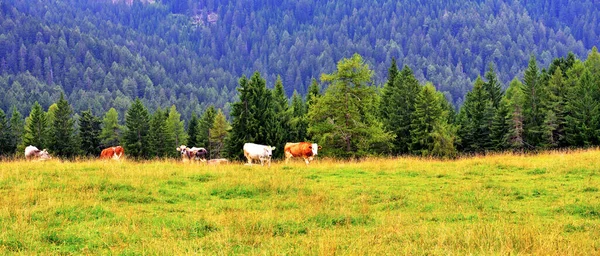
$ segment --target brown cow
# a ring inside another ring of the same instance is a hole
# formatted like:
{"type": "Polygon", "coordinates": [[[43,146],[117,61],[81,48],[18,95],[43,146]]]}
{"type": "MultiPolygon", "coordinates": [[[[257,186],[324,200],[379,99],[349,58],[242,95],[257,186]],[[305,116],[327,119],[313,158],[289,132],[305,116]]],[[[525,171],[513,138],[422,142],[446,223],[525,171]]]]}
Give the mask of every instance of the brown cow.
{"type": "Polygon", "coordinates": [[[284,152],[286,159],[286,163],[288,163],[290,158],[295,157],[302,157],[305,161],[307,166],[311,160],[312,161],[317,154],[319,149],[322,148],[315,143],[303,142],[298,142],[296,143],[286,143],[284,148],[284,152]]]}
{"type": "Polygon", "coordinates": [[[100,159],[111,159],[118,160],[124,155],[124,151],[123,147],[119,146],[115,146],[117,147],[110,147],[103,150],[102,151],[100,155],[100,159]]]}

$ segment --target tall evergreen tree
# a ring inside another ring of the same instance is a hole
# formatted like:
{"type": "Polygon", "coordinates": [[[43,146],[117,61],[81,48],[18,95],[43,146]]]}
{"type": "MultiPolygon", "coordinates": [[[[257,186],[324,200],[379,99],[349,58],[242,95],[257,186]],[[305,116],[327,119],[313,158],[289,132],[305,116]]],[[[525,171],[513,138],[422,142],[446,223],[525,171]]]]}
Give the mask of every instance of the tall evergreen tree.
{"type": "Polygon", "coordinates": [[[189,121],[187,129],[187,144],[192,147],[195,145],[199,145],[197,137],[198,137],[199,131],[198,132],[199,125],[199,121],[197,117],[195,112],[193,112],[189,121]]]}
{"type": "Polygon", "coordinates": [[[40,104],[36,101],[33,105],[29,116],[26,120],[23,138],[23,144],[19,147],[19,151],[22,151],[26,146],[32,145],[42,149],[48,146],[49,135],[48,122],[47,124],[46,114],[43,110],[40,104]]]}
{"type": "Polygon", "coordinates": [[[13,106],[12,111],[11,117],[9,122],[10,130],[10,145],[11,153],[15,153],[18,145],[22,145],[24,130],[25,123],[20,112],[17,110],[16,106],[13,106]]]}
{"type": "Polygon", "coordinates": [[[102,126],[102,130],[100,135],[101,143],[102,147],[111,147],[121,145],[121,133],[122,129],[118,122],[118,113],[115,108],[110,108],[104,116],[102,126]]]}
{"type": "MultiPolygon", "coordinates": [[[[227,155],[231,158],[238,159],[242,159],[243,155],[242,148],[244,143],[249,142],[274,146],[275,140],[273,134],[275,123],[274,112],[272,108],[272,94],[266,87],[266,82],[256,71],[249,80],[245,76],[240,79],[238,88],[239,96],[239,101],[233,104],[231,113],[232,121],[231,133],[226,146],[227,155]]],[[[275,147],[282,147],[279,144],[275,147]]]]}
{"type": "Polygon", "coordinates": [[[508,144],[506,144],[505,148],[509,148],[515,150],[521,150],[525,147],[524,116],[524,110],[525,98],[524,94],[522,90],[523,84],[519,80],[515,78],[510,84],[506,92],[505,96],[507,100],[508,104],[509,112],[507,116],[509,122],[508,132],[504,140],[508,144]]]}
{"type": "Polygon", "coordinates": [[[126,113],[125,122],[126,129],[123,137],[124,147],[127,154],[135,158],[147,158],[151,156],[148,151],[149,141],[148,135],[150,126],[149,123],[150,118],[147,110],[139,98],[137,98],[126,113]]]}
{"type": "Polygon", "coordinates": [[[570,145],[580,147],[594,145],[598,143],[598,118],[600,113],[598,100],[594,96],[599,91],[598,85],[592,82],[592,76],[589,70],[586,69],[580,79],[578,87],[577,85],[570,95],[568,103],[566,107],[569,114],[566,117],[566,139],[570,145]]]}
{"type": "Polygon", "coordinates": [[[548,148],[553,147],[562,147],[567,146],[567,143],[565,135],[566,115],[566,108],[569,90],[564,81],[564,76],[561,68],[557,67],[554,72],[548,83],[548,109],[545,117],[543,131],[543,146],[548,148]]]}
{"type": "Polygon", "coordinates": [[[391,132],[395,136],[393,151],[394,154],[405,154],[410,152],[409,147],[412,142],[410,133],[412,116],[415,110],[415,104],[417,96],[421,90],[418,80],[414,76],[412,71],[408,66],[404,66],[400,73],[396,74],[396,69],[392,66],[388,75],[393,82],[388,81],[384,87],[379,110],[383,124],[386,130],[391,132]]]}
{"type": "Polygon", "coordinates": [[[425,156],[433,155],[434,143],[434,132],[437,126],[442,126],[438,128],[438,133],[442,129],[445,119],[440,99],[441,99],[440,95],[432,84],[428,83],[417,96],[415,104],[415,110],[412,116],[411,128],[410,133],[412,137],[412,142],[410,146],[412,153],[425,156]]]}
{"type": "Polygon", "coordinates": [[[190,146],[205,147],[207,148],[210,143],[210,135],[209,133],[213,123],[214,123],[214,119],[216,115],[216,111],[215,107],[211,104],[206,110],[202,116],[199,121],[197,131],[198,129],[197,139],[198,144],[194,145],[190,144],[190,146]]]}
{"type": "Polygon", "coordinates": [[[483,152],[492,148],[491,137],[490,137],[492,121],[494,116],[494,109],[492,100],[481,77],[477,77],[472,91],[467,93],[465,101],[459,115],[460,129],[459,134],[461,142],[461,148],[468,152],[483,152]]]}
{"type": "Polygon", "coordinates": [[[168,115],[166,122],[169,133],[172,137],[170,140],[174,143],[168,146],[171,148],[168,152],[170,152],[166,155],[175,156],[176,154],[175,148],[181,145],[187,143],[187,134],[184,128],[184,123],[181,119],[181,115],[176,108],[174,104],[169,110],[168,115]]]}
{"type": "Polygon", "coordinates": [[[101,150],[101,142],[100,137],[101,131],[101,120],[96,116],[92,114],[91,110],[86,110],[81,113],[81,117],[78,121],[79,123],[80,149],[83,154],[87,156],[98,156],[101,150]]]}
{"type": "Polygon", "coordinates": [[[292,117],[290,123],[289,140],[292,142],[296,142],[303,141],[307,139],[307,131],[308,125],[306,117],[306,106],[301,96],[295,90],[292,96],[292,107],[291,105],[292,117]]]}
{"type": "Polygon", "coordinates": [[[151,157],[155,157],[162,158],[166,157],[174,152],[176,147],[174,147],[175,143],[174,141],[175,137],[172,130],[169,129],[167,122],[168,113],[164,111],[159,107],[153,114],[150,120],[148,136],[148,153],[151,157]]]}
{"type": "Polygon", "coordinates": [[[323,74],[321,80],[330,84],[325,93],[317,102],[315,106],[310,108],[308,115],[309,121],[309,132],[325,147],[340,156],[351,157],[359,157],[367,154],[381,152],[388,149],[391,144],[392,135],[384,131],[381,123],[379,123],[372,109],[376,107],[377,95],[375,89],[371,85],[372,72],[359,54],[355,54],[352,58],[339,61],[337,65],[337,70],[330,74],[323,74]]]}
{"type": "MultiPolygon", "coordinates": [[[[275,85],[274,89],[272,90],[273,100],[273,109],[275,120],[275,124],[273,132],[273,145],[283,145],[290,140],[290,122],[292,118],[292,113],[289,106],[288,98],[286,97],[284,88],[280,77],[278,75],[275,85]]],[[[279,158],[283,156],[283,150],[277,150],[273,152],[273,157],[279,158]]]]}
{"type": "Polygon", "coordinates": [[[5,156],[7,156],[12,153],[10,141],[11,138],[10,133],[10,128],[9,121],[5,113],[1,108],[0,110],[0,157],[5,156]]]}
{"type": "Polygon", "coordinates": [[[73,112],[68,102],[64,97],[62,93],[57,103],[57,107],[53,115],[53,122],[51,125],[51,135],[50,139],[49,150],[58,156],[70,158],[75,156],[78,150],[75,142],[74,131],[74,122],[72,118],[72,114],[73,112]]]}
{"type": "Polygon", "coordinates": [[[316,79],[312,78],[310,86],[309,84],[308,92],[306,96],[306,112],[308,112],[310,108],[310,106],[315,104],[317,100],[321,95],[321,90],[319,85],[316,79]]]}
{"type": "Polygon", "coordinates": [[[494,109],[498,109],[502,96],[502,90],[500,82],[499,82],[497,77],[492,63],[490,63],[488,69],[488,70],[485,74],[485,79],[488,80],[484,83],[484,87],[491,101],[494,108],[494,109]]]}
{"type": "Polygon", "coordinates": [[[498,108],[495,113],[492,122],[490,129],[490,134],[491,148],[494,150],[506,150],[509,144],[507,140],[510,126],[511,123],[509,115],[510,111],[509,104],[510,104],[507,98],[503,97],[499,104],[498,108]]]}
{"type": "Polygon", "coordinates": [[[528,67],[524,75],[523,91],[524,99],[524,128],[525,146],[535,148],[541,144],[543,140],[543,126],[545,110],[544,105],[544,90],[542,83],[540,83],[540,76],[535,57],[533,54],[530,59],[528,67]]]}
{"type": "Polygon", "coordinates": [[[210,158],[219,158],[223,157],[224,146],[227,139],[228,133],[230,126],[226,119],[226,118],[221,109],[219,109],[215,117],[214,123],[211,128],[210,133],[211,138],[210,139],[211,143],[210,148],[211,153],[210,158]]]}

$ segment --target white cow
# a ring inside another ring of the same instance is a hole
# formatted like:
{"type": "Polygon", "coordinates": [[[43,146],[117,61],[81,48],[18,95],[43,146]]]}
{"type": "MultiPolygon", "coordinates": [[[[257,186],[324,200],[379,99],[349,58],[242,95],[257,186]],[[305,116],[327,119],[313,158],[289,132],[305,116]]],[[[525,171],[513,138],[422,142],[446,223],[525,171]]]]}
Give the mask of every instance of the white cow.
{"type": "Polygon", "coordinates": [[[263,164],[264,166],[264,162],[267,161],[269,166],[270,166],[272,154],[272,150],[275,150],[276,147],[251,143],[245,143],[243,147],[244,154],[248,161],[248,164],[252,165],[252,160],[260,160],[262,166],[263,164]]]}
{"type": "Polygon", "coordinates": [[[42,150],[39,150],[37,147],[30,145],[26,147],[24,153],[26,159],[28,160],[37,159],[42,161],[44,160],[51,159],[50,155],[49,154],[46,149],[42,150]]]}

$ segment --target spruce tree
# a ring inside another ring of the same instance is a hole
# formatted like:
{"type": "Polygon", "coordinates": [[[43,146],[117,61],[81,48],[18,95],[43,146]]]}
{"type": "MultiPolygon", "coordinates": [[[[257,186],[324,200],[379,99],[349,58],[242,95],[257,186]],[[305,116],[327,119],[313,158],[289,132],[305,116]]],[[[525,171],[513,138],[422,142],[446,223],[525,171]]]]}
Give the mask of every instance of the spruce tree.
{"type": "Polygon", "coordinates": [[[232,104],[231,116],[232,118],[232,125],[230,136],[226,144],[227,157],[241,160],[243,156],[242,148],[244,143],[249,142],[267,145],[276,146],[279,150],[284,145],[274,145],[275,118],[272,106],[272,94],[266,87],[266,82],[257,71],[249,80],[244,75],[239,81],[239,85],[237,89],[239,93],[239,101],[232,104]]]}
{"type": "Polygon", "coordinates": [[[498,108],[495,113],[492,122],[490,129],[490,136],[491,146],[493,150],[504,150],[508,148],[509,144],[507,140],[509,131],[510,124],[511,124],[509,115],[510,111],[509,104],[510,104],[506,97],[503,97],[499,104],[498,108]]]}
{"type": "Polygon", "coordinates": [[[187,140],[186,145],[188,145],[192,147],[199,144],[197,138],[199,133],[198,131],[199,121],[197,117],[195,112],[192,112],[191,118],[188,124],[187,131],[187,140]]]}
{"type": "Polygon", "coordinates": [[[524,106],[525,98],[524,94],[522,90],[523,84],[519,80],[515,78],[510,84],[506,92],[505,96],[507,100],[509,112],[507,116],[508,122],[509,123],[508,132],[505,137],[504,141],[507,143],[505,148],[509,148],[513,150],[522,150],[525,146],[525,142],[524,135],[525,137],[524,126],[524,106]]]}
{"type": "Polygon", "coordinates": [[[91,110],[86,110],[81,113],[81,117],[78,122],[79,122],[79,129],[80,141],[79,143],[81,152],[87,156],[98,156],[101,151],[101,142],[100,138],[101,128],[101,120],[97,117],[92,114],[91,110]]]}
{"type": "Polygon", "coordinates": [[[524,117],[524,131],[525,145],[528,147],[534,148],[542,144],[544,115],[546,113],[544,107],[544,92],[536,62],[535,56],[533,54],[530,59],[528,67],[524,75],[523,89],[524,101],[524,107],[523,111],[524,117]]]}
{"type": "Polygon", "coordinates": [[[57,107],[52,116],[53,122],[51,125],[51,129],[49,150],[58,156],[70,158],[75,156],[78,150],[78,148],[75,143],[74,130],[74,122],[71,116],[73,112],[70,105],[64,97],[64,94],[61,93],[60,99],[56,102],[57,107]]]}
{"type": "Polygon", "coordinates": [[[562,69],[558,66],[554,72],[548,83],[548,110],[547,110],[544,122],[542,143],[544,147],[548,148],[555,147],[562,147],[567,146],[567,143],[565,135],[566,115],[567,114],[566,109],[568,94],[568,88],[564,81],[562,69]]]}
{"type": "Polygon", "coordinates": [[[304,102],[301,96],[295,90],[292,96],[292,105],[291,107],[292,117],[290,121],[290,125],[289,140],[292,142],[296,142],[305,141],[307,138],[307,125],[308,127],[306,116],[306,107],[304,102]]]}
{"type": "Polygon", "coordinates": [[[137,159],[150,157],[148,138],[149,130],[150,127],[149,122],[150,118],[147,110],[139,98],[137,98],[126,113],[125,122],[126,129],[123,137],[124,147],[127,154],[137,159]]]}
{"type": "Polygon", "coordinates": [[[0,111],[0,157],[5,156],[7,156],[13,152],[11,152],[10,135],[10,128],[9,121],[5,113],[1,108],[0,111]]]}
{"type": "Polygon", "coordinates": [[[209,133],[213,123],[214,123],[214,119],[216,115],[216,111],[215,107],[211,104],[206,110],[200,119],[198,125],[197,144],[194,145],[190,144],[190,146],[203,147],[207,148],[210,143],[210,135],[209,133]]]}
{"type": "Polygon", "coordinates": [[[315,104],[318,99],[321,95],[320,87],[316,79],[312,78],[310,86],[309,84],[308,92],[306,96],[306,112],[308,112],[310,108],[310,106],[315,104]]]}
{"type": "Polygon", "coordinates": [[[219,158],[223,157],[223,153],[225,144],[227,139],[228,133],[230,126],[226,119],[226,118],[221,109],[219,109],[215,117],[215,119],[210,131],[211,141],[210,150],[211,153],[210,158],[219,158]]]}
{"type": "Polygon", "coordinates": [[[175,105],[172,105],[168,113],[167,122],[167,129],[169,130],[169,134],[173,137],[170,139],[172,142],[172,144],[167,146],[171,148],[170,149],[168,155],[172,156],[176,156],[177,151],[175,149],[179,146],[187,143],[187,134],[184,128],[184,123],[181,119],[181,115],[176,109],[175,105]]]}
{"type": "Polygon", "coordinates": [[[152,157],[163,158],[173,154],[172,152],[176,151],[174,146],[174,136],[173,131],[168,128],[167,121],[168,113],[164,111],[159,107],[153,114],[150,120],[148,136],[148,154],[152,157]]]}
{"type": "Polygon", "coordinates": [[[421,90],[419,83],[414,76],[412,71],[408,66],[404,66],[402,70],[397,74],[393,65],[390,69],[389,79],[393,79],[393,82],[388,81],[385,86],[379,109],[380,115],[384,126],[386,130],[391,132],[396,137],[393,141],[393,154],[405,154],[410,152],[409,147],[412,142],[410,131],[411,127],[412,116],[415,110],[415,104],[417,96],[421,90]]]}
{"type": "Polygon", "coordinates": [[[569,101],[566,107],[569,114],[566,117],[566,139],[570,145],[579,147],[584,146],[596,145],[598,141],[598,134],[599,103],[594,97],[594,93],[597,93],[600,88],[592,82],[592,76],[589,70],[586,69],[580,79],[579,83],[574,89],[569,97],[569,101]]]}
{"type": "Polygon", "coordinates": [[[490,130],[494,114],[493,103],[489,94],[481,77],[477,77],[472,91],[467,93],[465,101],[459,115],[460,125],[460,130],[459,134],[461,143],[461,147],[464,151],[471,152],[483,152],[492,148],[491,138],[490,136],[491,130],[490,130]]]}
{"type": "Polygon", "coordinates": [[[484,87],[491,101],[494,108],[495,110],[499,107],[502,96],[502,91],[500,82],[498,80],[495,72],[492,63],[490,63],[488,69],[488,70],[485,75],[485,79],[488,80],[484,83],[484,87]]]}
{"type": "Polygon", "coordinates": [[[20,112],[17,110],[16,106],[13,106],[12,111],[11,117],[9,122],[10,130],[10,142],[9,140],[10,145],[11,153],[15,153],[18,145],[22,145],[24,130],[25,123],[20,112]]]}
{"type": "MultiPolygon", "coordinates": [[[[285,94],[285,91],[280,77],[278,75],[275,85],[274,89],[272,90],[273,100],[273,109],[275,120],[275,124],[273,132],[273,145],[284,145],[285,143],[290,141],[290,122],[292,118],[292,113],[290,109],[288,100],[285,94]]],[[[283,156],[283,150],[277,150],[273,152],[273,157],[279,158],[283,156]]]]}
{"type": "Polygon", "coordinates": [[[48,146],[49,136],[49,132],[46,114],[43,110],[40,104],[36,101],[33,105],[28,118],[26,120],[22,144],[19,148],[21,152],[24,148],[30,145],[38,147],[39,149],[43,149],[48,146]]]}
{"type": "Polygon", "coordinates": [[[118,113],[115,108],[110,108],[104,116],[102,126],[102,130],[100,135],[101,143],[103,148],[111,147],[121,145],[121,133],[122,129],[118,121],[118,113]]]}
{"type": "Polygon", "coordinates": [[[417,96],[415,104],[415,110],[412,116],[411,128],[410,133],[412,137],[412,141],[410,145],[411,153],[419,155],[428,156],[433,154],[434,140],[433,133],[437,125],[438,126],[445,121],[440,100],[435,88],[432,84],[428,83],[417,96]]]}
{"type": "Polygon", "coordinates": [[[359,54],[355,54],[352,58],[339,61],[337,65],[337,70],[330,74],[323,74],[321,80],[330,84],[325,93],[317,102],[315,106],[310,108],[308,115],[309,123],[309,133],[331,153],[345,157],[360,157],[367,154],[380,153],[389,148],[392,135],[384,131],[382,125],[376,118],[376,112],[372,111],[376,106],[377,96],[375,89],[371,84],[372,72],[359,54]]]}

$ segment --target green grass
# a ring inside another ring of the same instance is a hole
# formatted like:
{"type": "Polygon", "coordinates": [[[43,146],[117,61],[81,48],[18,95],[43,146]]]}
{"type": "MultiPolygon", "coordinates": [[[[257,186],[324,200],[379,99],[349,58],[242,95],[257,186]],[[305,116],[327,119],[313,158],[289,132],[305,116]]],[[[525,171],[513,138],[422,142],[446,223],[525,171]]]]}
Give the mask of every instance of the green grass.
{"type": "Polygon", "coordinates": [[[534,156],[500,155],[445,161],[411,158],[387,159],[370,159],[358,162],[318,160],[307,167],[300,160],[289,164],[275,163],[270,167],[238,165],[210,166],[169,161],[141,163],[93,161],[71,162],[1,162],[0,170],[0,254],[105,254],[128,255],[234,254],[351,255],[377,254],[398,255],[463,255],[467,254],[592,255],[600,253],[600,162],[598,149],[570,153],[550,152],[534,156]]]}

